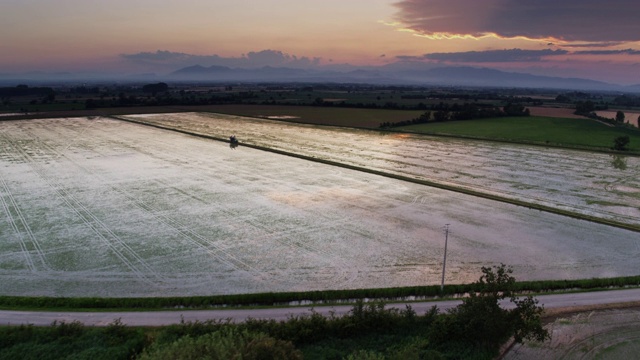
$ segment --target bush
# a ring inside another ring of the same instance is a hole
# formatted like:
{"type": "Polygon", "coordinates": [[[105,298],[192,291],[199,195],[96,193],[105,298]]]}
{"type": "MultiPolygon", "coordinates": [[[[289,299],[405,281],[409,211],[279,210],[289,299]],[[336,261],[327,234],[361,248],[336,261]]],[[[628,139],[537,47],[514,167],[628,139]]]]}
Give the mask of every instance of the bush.
{"type": "Polygon", "coordinates": [[[627,146],[630,142],[630,137],[627,135],[623,136],[619,136],[614,139],[614,144],[613,149],[615,150],[624,151],[628,150],[627,146]]]}
{"type": "Polygon", "coordinates": [[[466,344],[465,348],[476,348],[489,354],[496,354],[500,346],[513,336],[516,342],[521,342],[525,339],[543,341],[549,337],[548,332],[542,327],[541,318],[543,307],[537,305],[538,301],[530,296],[522,300],[512,295],[516,281],[511,275],[512,269],[503,264],[492,268],[482,267],[482,275],[477,283],[473,283],[477,291],[471,293],[469,297],[464,299],[463,303],[437,319],[430,333],[430,339],[442,349],[449,349],[452,344],[466,344]],[[511,302],[515,304],[515,308],[508,310],[501,307],[499,302],[506,298],[510,298],[511,302]]]}
{"type": "Polygon", "coordinates": [[[169,359],[180,360],[203,359],[218,359],[222,360],[233,359],[252,360],[267,359],[295,360],[302,359],[301,353],[289,342],[276,339],[261,333],[251,333],[247,331],[240,331],[233,327],[227,327],[221,330],[195,338],[190,336],[183,337],[168,345],[153,347],[149,350],[144,352],[140,358],[144,360],[160,360],[169,359]]]}

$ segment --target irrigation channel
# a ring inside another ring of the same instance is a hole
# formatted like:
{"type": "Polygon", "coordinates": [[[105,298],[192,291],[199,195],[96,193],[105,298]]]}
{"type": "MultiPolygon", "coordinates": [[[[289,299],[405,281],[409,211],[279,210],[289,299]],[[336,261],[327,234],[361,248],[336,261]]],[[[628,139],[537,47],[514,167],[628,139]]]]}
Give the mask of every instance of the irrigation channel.
{"type": "Polygon", "coordinates": [[[637,275],[640,268],[640,234],[630,229],[556,214],[386,176],[377,173],[437,182],[565,208],[572,212],[638,226],[638,158],[626,158],[625,170],[614,168],[608,155],[511,145],[397,135],[384,135],[377,132],[317,127],[209,114],[128,115],[127,119],[223,139],[234,133],[242,143],[236,149],[221,141],[105,118],[80,118],[0,122],[0,294],[36,296],[101,296],[110,297],[200,295],[405,286],[440,283],[444,241],[443,224],[451,224],[447,262],[446,283],[465,283],[477,280],[481,266],[503,263],[513,265],[518,280],[567,279],[637,275]],[[296,157],[265,151],[260,147],[300,155],[296,157]],[[331,166],[327,161],[344,163],[349,166],[331,166]]]}

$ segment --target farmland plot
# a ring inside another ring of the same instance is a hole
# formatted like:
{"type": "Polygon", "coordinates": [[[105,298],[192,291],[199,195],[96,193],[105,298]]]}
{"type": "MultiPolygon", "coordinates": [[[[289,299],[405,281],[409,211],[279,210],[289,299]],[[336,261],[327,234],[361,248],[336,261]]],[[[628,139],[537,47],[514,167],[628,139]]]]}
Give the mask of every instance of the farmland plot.
{"type": "MultiPolygon", "coordinates": [[[[640,119],[640,112],[624,111],[623,112],[625,115],[625,123],[629,123],[637,127],[640,127],[639,119],[640,119]]],[[[616,119],[617,111],[597,111],[596,114],[603,117],[615,120],[616,119]]]]}
{"type": "MultiPolygon", "coordinates": [[[[170,296],[400,286],[440,283],[443,249],[443,224],[451,224],[446,283],[462,283],[478,279],[480,265],[512,263],[519,279],[555,279],[634,275],[640,271],[640,250],[637,233],[465,195],[242,147],[231,150],[227,144],[113,120],[81,118],[1,122],[0,130],[0,295],[90,296],[170,296]]],[[[235,125],[236,135],[252,133],[235,125]]]]}
{"type": "Polygon", "coordinates": [[[182,114],[135,115],[130,118],[210,135],[224,137],[234,133],[244,143],[263,146],[419,179],[424,179],[472,190],[635,225],[640,225],[640,158],[587,152],[433,137],[418,135],[378,133],[370,131],[308,126],[214,114],[182,114]]]}

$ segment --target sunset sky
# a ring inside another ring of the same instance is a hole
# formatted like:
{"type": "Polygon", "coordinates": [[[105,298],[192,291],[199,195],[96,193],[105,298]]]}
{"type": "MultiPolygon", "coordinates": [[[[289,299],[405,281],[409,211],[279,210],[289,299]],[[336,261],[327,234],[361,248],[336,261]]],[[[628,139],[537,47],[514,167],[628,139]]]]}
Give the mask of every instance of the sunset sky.
{"type": "Polygon", "coordinates": [[[121,0],[99,1],[75,0],[0,0],[0,74],[34,71],[58,72],[167,73],[188,65],[243,67],[279,66],[309,68],[341,65],[378,66],[403,61],[423,62],[434,66],[455,65],[482,67],[541,75],[586,78],[622,84],[640,84],[640,2],[636,0],[407,0],[178,0],[121,0]]]}

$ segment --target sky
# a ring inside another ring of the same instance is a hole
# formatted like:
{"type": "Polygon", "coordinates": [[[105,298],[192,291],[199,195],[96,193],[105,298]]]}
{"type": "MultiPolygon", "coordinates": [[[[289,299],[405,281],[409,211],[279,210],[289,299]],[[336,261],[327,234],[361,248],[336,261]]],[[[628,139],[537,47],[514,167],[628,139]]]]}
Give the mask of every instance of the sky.
{"type": "Polygon", "coordinates": [[[253,68],[267,66],[281,66],[301,68],[340,68],[347,64],[359,67],[382,66],[400,62],[416,62],[431,66],[471,66],[542,75],[585,78],[627,85],[640,83],[640,2],[636,0],[316,0],[123,0],[98,1],[76,0],[0,0],[0,73],[42,72],[96,72],[135,74],[148,73],[165,74],[190,65],[253,68]]]}

